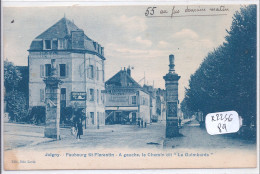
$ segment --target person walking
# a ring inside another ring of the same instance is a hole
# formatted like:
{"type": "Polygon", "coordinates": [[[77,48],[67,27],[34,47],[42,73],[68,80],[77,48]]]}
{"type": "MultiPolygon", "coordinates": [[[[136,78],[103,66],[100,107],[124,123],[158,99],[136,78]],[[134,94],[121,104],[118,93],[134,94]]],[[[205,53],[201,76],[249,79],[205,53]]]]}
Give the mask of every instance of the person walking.
{"type": "Polygon", "coordinates": [[[76,124],[77,130],[77,135],[76,139],[81,139],[80,136],[83,135],[83,130],[82,125],[81,118],[79,118],[76,124]]]}
{"type": "Polygon", "coordinates": [[[181,121],[180,117],[178,121],[179,123],[179,127],[183,126],[181,125],[181,121]]]}

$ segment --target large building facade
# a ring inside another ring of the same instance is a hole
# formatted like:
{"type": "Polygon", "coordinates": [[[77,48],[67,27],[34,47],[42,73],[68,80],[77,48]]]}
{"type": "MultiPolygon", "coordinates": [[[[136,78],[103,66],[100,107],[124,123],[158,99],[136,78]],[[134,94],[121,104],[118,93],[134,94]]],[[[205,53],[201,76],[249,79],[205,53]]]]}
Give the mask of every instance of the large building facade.
{"type": "Polygon", "coordinates": [[[86,36],[83,30],[78,28],[73,22],[64,17],[33,40],[30,46],[28,59],[29,73],[29,107],[38,106],[45,106],[45,84],[42,80],[51,74],[51,60],[55,59],[58,76],[63,82],[61,85],[61,95],[60,99],[61,104],[61,108],[72,107],[84,108],[85,110],[86,122],[85,120],[86,125],[105,125],[105,116],[104,97],[101,91],[104,90],[104,75],[105,70],[104,63],[105,59],[104,54],[104,48],[99,44],[86,36]]]}

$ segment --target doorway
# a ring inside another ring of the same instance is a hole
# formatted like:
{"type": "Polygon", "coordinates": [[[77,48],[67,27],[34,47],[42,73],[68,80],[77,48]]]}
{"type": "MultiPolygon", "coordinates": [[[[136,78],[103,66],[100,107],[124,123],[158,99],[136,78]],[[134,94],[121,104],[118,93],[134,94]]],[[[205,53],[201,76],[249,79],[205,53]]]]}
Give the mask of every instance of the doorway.
{"type": "Polygon", "coordinates": [[[116,112],[115,115],[115,122],[113,123],[117,124],[121,124],[121,120],[122,122],[121,117],[121,112],[116,112]]]}
{"type": "Polygon", "coordinates": [[[132,124],[136,124],[136,112],[133,112],[132,115],[132,124]]]}

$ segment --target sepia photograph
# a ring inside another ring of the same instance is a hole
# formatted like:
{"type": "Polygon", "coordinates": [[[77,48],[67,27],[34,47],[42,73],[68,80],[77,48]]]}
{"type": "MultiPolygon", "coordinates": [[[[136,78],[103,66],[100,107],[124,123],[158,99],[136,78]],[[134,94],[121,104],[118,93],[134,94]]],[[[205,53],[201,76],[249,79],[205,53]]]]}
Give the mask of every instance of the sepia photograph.
{"type": "Polygon", "coordinates": [[[176,4],[120,5],[33,6],[23,7],[3,6],[2,21],[1,92],[1,104],[3,169],[7,171],[22,170],[137,169],[185,169],[240,168],[255,169],[258,165],[259,88],[258,19],[259,7],[257,1],[251,3],[217,4],[176,4]]]}

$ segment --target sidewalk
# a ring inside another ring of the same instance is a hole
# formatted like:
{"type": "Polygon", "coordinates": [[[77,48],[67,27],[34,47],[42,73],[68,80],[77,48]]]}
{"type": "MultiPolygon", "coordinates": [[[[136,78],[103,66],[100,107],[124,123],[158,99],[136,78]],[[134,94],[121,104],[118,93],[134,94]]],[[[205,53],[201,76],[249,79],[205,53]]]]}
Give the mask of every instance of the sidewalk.
{"type": "Polygon", "coordinates": [[[40,144],[49,142],[54,141],[53,139],[44,137],[44,128],[43,126],[39,126],[26,124],[5,123],[4,124],[4,150],[10,150],[21,147],[28,146],[28,147],[40,144]]]}
{"type": "Polygon", "coordinates": [[[80,141],[76,140],[76,135],[72,135],[70,128],[60,128],[61,137],[61,141],[56,141],[52,139],[48,138],[44,138],[44,126],[24,125],[16,124],[12,123],[4,124],[4,140],[5,150],[10,150],[18,148],[28,149],[33,150],[59,148],[57,149],[68,148],[80,148],[84,149],[89,147],[91,148],[95,147],[99,147],[106,148],[111,147],[115,148],[119,147],[144,148],[161,148],[162,144],[165,134],[165,123],[155,123],[147,126],[147,128],[140,128],[136,125],[108,125],[100,127],[100,129],[95,128],[91,128],[83,129],[84,132],[82,136],[80,141]]]}
{"type": "Polygon", "coordinates": [[[195,120],[194,116],[193,118],[187,119],[183,119],[181,122],[182,126],[194,120],[195,120]]]}

